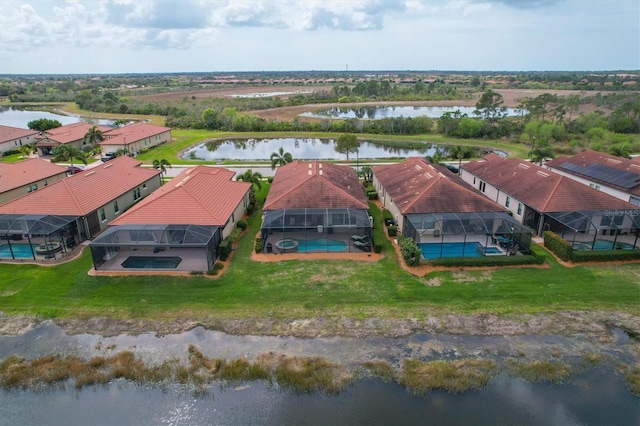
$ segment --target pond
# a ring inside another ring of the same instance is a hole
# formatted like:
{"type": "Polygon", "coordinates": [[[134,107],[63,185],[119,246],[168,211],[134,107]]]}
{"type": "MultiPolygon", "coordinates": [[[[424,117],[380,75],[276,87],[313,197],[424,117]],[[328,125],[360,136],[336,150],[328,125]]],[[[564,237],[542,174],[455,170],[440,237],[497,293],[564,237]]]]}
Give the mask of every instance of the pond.
{"type": "Polygon", "coordinates": [[[11,106],[0,106],[0,125],[10,126],[13,127],[27,129],[29,121],[45,118],[59,121],[63,125],[71,124],[79,122],[86,122],[98,125],[112,125],[114,120],[98,119],[58,114],[43,110],[18,108],[11,106]]]}
{"type": "MultiPolygon", "coordinates": [[[[453,113],[459,110],[461,114],[466,114],[471,117],[475,117],[474,112],[476,107],[452,106],[374,106],[372,107],[340,107],[330,108],[320,111],[302,113],[299,116],[315,118],[346,119],[350,118],[374,120],[389,118],[412,118],[424,116],[434,118],[438,118],[448,112],[453,113]]],[[[504,114],[507,116],[516,116],[521,114],[521,110],[512,108],[507,108],[504,114]]]]}
{"type": "MultiPolygon", "coordinates": [[[[345,160],[346,156],[335,151],[335,139],[327,139],[277,138],[275,139],[238,139],[216,140],[198,144],[186,150],[183,154],[184,159],[213,161],[230,160],[248,160],[270,161],[271,154],[282,148],[296,160],[345,160]]],[[[405,158],[415,156],[430,156],[438,152],[446,156],[448,146],[424,142],[424,146],[420,148],[409,148],[389,147],[362,140],[357,157],[359,159],[390,159],[405,158]]],[[[479,149],[478,157],[492,150],[488,149],[479,149]]],[[[350,154],[349,159],[355,161],[357,154],[350,154]]],[[[502,156],[506,156],[505,153],[493,151],[502,156]]]]}

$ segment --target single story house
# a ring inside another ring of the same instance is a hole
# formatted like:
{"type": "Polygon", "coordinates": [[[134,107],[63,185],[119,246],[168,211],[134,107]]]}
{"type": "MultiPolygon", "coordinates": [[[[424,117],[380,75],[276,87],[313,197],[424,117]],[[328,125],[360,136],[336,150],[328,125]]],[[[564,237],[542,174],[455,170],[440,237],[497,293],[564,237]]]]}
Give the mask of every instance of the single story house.
{"type": "Polygon", "coordinates": [[[15,150],[22,146],[35,143],[39,135],[38,131],[13,127],[11,126],[0,125],[0,154],[8,151],[15,150]]]}
{"type": "Polygon", "coordinates": [[[414,239],[420,247],[425,258],[450,257],[465,257],[489,255],[511,255],[530,252],[531,232],[513,219],[504,207],[486,198],[478,191],[451,172],[446,167],[432,164],[424,158],[412,157],[400,163],[372,167],[373,184],[384,207],[391,212],[401,234],[414,239]]]}
{"type": "MultiPolygon", "coordinates": [[[[36,147],[40,155],[52,155],[54,148],[60,145],[70,144],[79,149],[88,144],[85,137],[88,132],[94,125],[89,123],[81,122],[61,126],[48,130],[41,135],[36,143],[36,147]]],[[[104,133],[113,129],[113,127],[97,125],[97,129],[104,133]]]]}
{"type": "Polygon", "coordinates": [[[66,178],[66,168],[60,166],[45,160],[38,158],[34,158],[12,163],[8,163],[0,162],[0,205],[26,194],[45,187],[59,180],[66,178]]]}
{"type": "Polygon", "coordinates": [[[319,161],[294,161],[277,169],[268,195],[263,208],[263,218],[261,232],[263,251],[267,253],[308,252],[333,252],[372,251],[372,222],[368,212],[368,200],[353,168],[319,161]]]}
{"type": "Polygon", "coordinates": [[[515,158],[504,159],[494,154],[490,154],[479,160],[470,162],[462,166],[461,178],[481,191],[485,196],[508,209],[516,220],[540,235],[545,231],[550,230],[587,249],[600,249],[618,242],[629,244],[631,248],[637,247],[640,230],[640,208],[627,202],[527,161],[515,158]]]}
{"type": "MultiPolygon", "coordinates": [[[[25,241],[30,245],[22,248],[28,258],[41,254],[48,255],[66,251],[80,242],[98,235],[113,220],[134,204],[161,186],[160,170],[140,167],[142,163],[126,156],[121,156],[104,165],[97,166],[50,184],[38,190],[22,196],[0,206],[0,238],[10,241],[25,241]],[[41,244],[44,249],[31,248],[35,244],[41,244]]],[[[8,248],[11,255],[6,257],[15,257],[15,248],[8,248]]]]}
{"type": "Polygon", "coordinates": [[[95,271],[153,270],[157,269],[179,271],[209,271],[217,258],[217,248],[221,241],[231,233],[247,212],[251,183],[233,181],[234,172],[223,168],[202,166],[187,169],[110,223],[109,228],[90,243],[95,271]]]}
{"type": "Polygon", "coordinates": [[[171,128],[154,125],[147,123],[140,122],[109,130],[103,133],[104,140],[98,143],[101,147],[103,156],[121,150],[123,150],[129,154],[134,156],[143,151],[158,145],[172,141],[171,128]]]}
{"type": "Polygon", "coordinates": [[[544,167],[558,174],[568,177],[581,183],[640,207],[640,156],[633,159],[627,159],[591,150],[586,150],[572,157],[560,156],[545,163],[544,167]]]}

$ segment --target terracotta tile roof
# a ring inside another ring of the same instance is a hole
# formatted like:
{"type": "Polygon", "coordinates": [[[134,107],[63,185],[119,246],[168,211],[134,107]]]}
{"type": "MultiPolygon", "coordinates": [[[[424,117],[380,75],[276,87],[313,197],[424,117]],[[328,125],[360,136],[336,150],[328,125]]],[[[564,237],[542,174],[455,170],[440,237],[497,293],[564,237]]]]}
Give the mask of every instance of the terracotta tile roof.
{"type": "Polygon", "coordinates": [[[157,170],[139,167],[142,163],[127,156],[121,156],[110,161],[104,165],[91,168],[16,199],[0,206],[0,213],[7,214],[36,214],[70,216],[83,216],[97,209],[161,173],[157,170]]]}
{"type": "Polygon", "coordinates": [[[608,154],[591,150],[587,150],[571,157],[565,156],[561,156],[545,163],[545,166],[588,179],[595,182],[610,186],[635,195],[640,195],[640,162],[635,159],[626,159],[608,154]]]}
{"type": "Polygon", "coordinates": [[[0,143],[2,143],[26,137],[37,135],[40,132],[32,130],[13,127],[10,126],[0,125],[0,143]]]}
{"type": "Polygon", "coordinates": [[[245,182],[233,181],[234,172],[224,168],[201,166],[188,168],[113,221],[110,225],[141,224],[183,224],[224,226],[251,187],[251,183],[245,182]]]}
{"type": "Polygon", "coordinates": [[[337,208],[368,209],[368,201],[359,182],[354,170],[350,167],[317,161],[303,162],[297,160],[277,169],[275,176],[264,206],[264,210],[277,210],[289,208],[337,208]]]}
{"type": "MultiPolygon", "coordinates": [[[[84,139],[84,138],[87,133],[94,125],[89,123],[79,122],[48,130],[44,134],[44,136],[39,144],[42,146],[48,142],[56,142],[60,144],[70,143],[76,141],[84,139]]],[[[113,129],[111,127],[98,125],[97,128],[103,133],[113,129]]]]}
{"type": "Polygon", "coordinates": [[[8,163],[0,162],[0,193],[24,186],[50,177],[64,173],[66,176],[66,168],[57,165],[48,161],[38,158],[34,158],[14,163],[8,163]]]}
{"type": "Polygon", "coordinates": [[[555,173],[530,162],[516,158],[504,159],[498,157],[470,162],[462,166],[463,169],[480,179],[494,186],[539,212],[555,212],[606,209],[627,209],[636,207],[617,198],[555,173]]]}
{"type": "Polygon", "coordinates": [[[402,214],[438,213],[489,212],[505,212],[506,209],[488,199],[481,193],[449,171],[446,167],[431,164],[425,158],[411,157],[401,163],[376,166],[372,168],[373,173],[389,195],[402,214]]]}
{"type": "Polygon", "coordinates": [[[171,128],[154,125],[146,123],[135,123],[120,128],[112,129],[104,133],[105,140],[104,140],[98,144],[115,145],[124,145],[133,143],[171,130],[171,128]]]}

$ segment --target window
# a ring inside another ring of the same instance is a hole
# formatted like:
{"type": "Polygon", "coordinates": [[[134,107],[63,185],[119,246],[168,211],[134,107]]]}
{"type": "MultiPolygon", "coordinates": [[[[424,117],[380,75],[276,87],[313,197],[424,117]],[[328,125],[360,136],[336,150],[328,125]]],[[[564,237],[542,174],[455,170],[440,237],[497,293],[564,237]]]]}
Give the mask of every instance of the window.
{"type": "Polygon", "coordinates": [[[476,177],[474,177],[473,179],[473,183],[475,186],[476,182],[476,177]]]}
{"type": "Polygon", "coordinates": [[[48,181],[46,179],[43,184],[43,186],[47,186],[48,185],[48,181]]]}
{"type": "Polygon", "coordinates": [[[117,200],[114,203],[114,211],[116,214],[119,213],[119,208],[117,200]]]}
{"type": "Polygon", "coordinates": [[[140,188],[137,188],[133,190],[133,195],[134,201],[136,201],[141,198],[140,192],[140,188]]]}
{"type": "Polygon", "coordinates": [[[480,191],[484,193],[486,188],[486,182],[481,181],[479,187],[480,191]]]}
{"type": "Polygon", "coordinates": [[[103,208],[99,210],[100,219],[104,222],[106,219],[106,217],[104,208],[103,208]]]}
{"type": "Polygon", "coordinates": [[[38,189],[38,188],[37,184],[32,184],[31,186],[30,184],[27,190],[28,194],[29,193],[38,189]]]}
{"type": "Polygon", "coordinates": [[[522,203],[518,203],[518,205],[517,214],[520,215],[522,214],[523,207],[522,203]]]}
{"type": "Polygon", "coordinates": [[[600,190],[600,185],[597,185],[593,183],[592,184],[591,182],[590,187],[595,189],[597,190],[600,190]]]}
{"type": "Polygon", "coordinates": [[[505,207],[506,205],[507,209],[510,205],[510,196],[507,196],[506,199],[505,207]]]}
{"type": "Polygon", "coordinates": [[[146,190],[147,186],[146,183],[142,185],[142,189],[145,190],[146,190]]]}

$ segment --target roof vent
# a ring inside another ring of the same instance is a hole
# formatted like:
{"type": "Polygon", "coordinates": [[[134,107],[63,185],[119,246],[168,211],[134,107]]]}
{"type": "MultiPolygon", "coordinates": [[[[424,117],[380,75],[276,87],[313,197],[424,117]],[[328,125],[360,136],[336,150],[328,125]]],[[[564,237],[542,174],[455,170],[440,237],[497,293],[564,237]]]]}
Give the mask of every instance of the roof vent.
{"type": "Polygon", "coordinates": [[[312,167],[312,163],[309,163],[308,166],[309,169],[313,168],[312,167]]]}
{"type": "Polygon", "coordinates": [[[113,164],[108,164],[103,167],[105,169],[109,168],[113,166],[113,164]]]}
{"type": "Polygon", "coordinates": [[[529,169],[530,167],[530,166],[524,163],[519,163],[519,167],[526,169],[529,169]]]}
{"type": "Polygon", "coordinates": [[[539,170],[538,169],[537,174],[544,177],[548,177],[549,175],[549,174],[539,170]]]}
{"type": "Polygon", "coordinates": [[[319,163],[318,166],[321,170],[323,166],[323,164],[321,163],[319,163]]]}
{"type": "Polygon", "coordinates": [[[313,173],[312,170],[308,170],[308,174],[310,177],[313,173]]]}
{"type": "Polygon", "coordinates": [[[85,177],[95,174],[95,170],[93,170],[84,174],[85,177]]]}
{"type": "Polygon", "coordinates": [[[621,160],[613,159],[607,159],[607,162],[611,162],[615,164],[619,164],[623,162],[621,160]]]}
{"type": "Polygon", "coordinates": [[[323,172],[322,170],[319,170],[319,175],[322,176],[323,172]]]}

